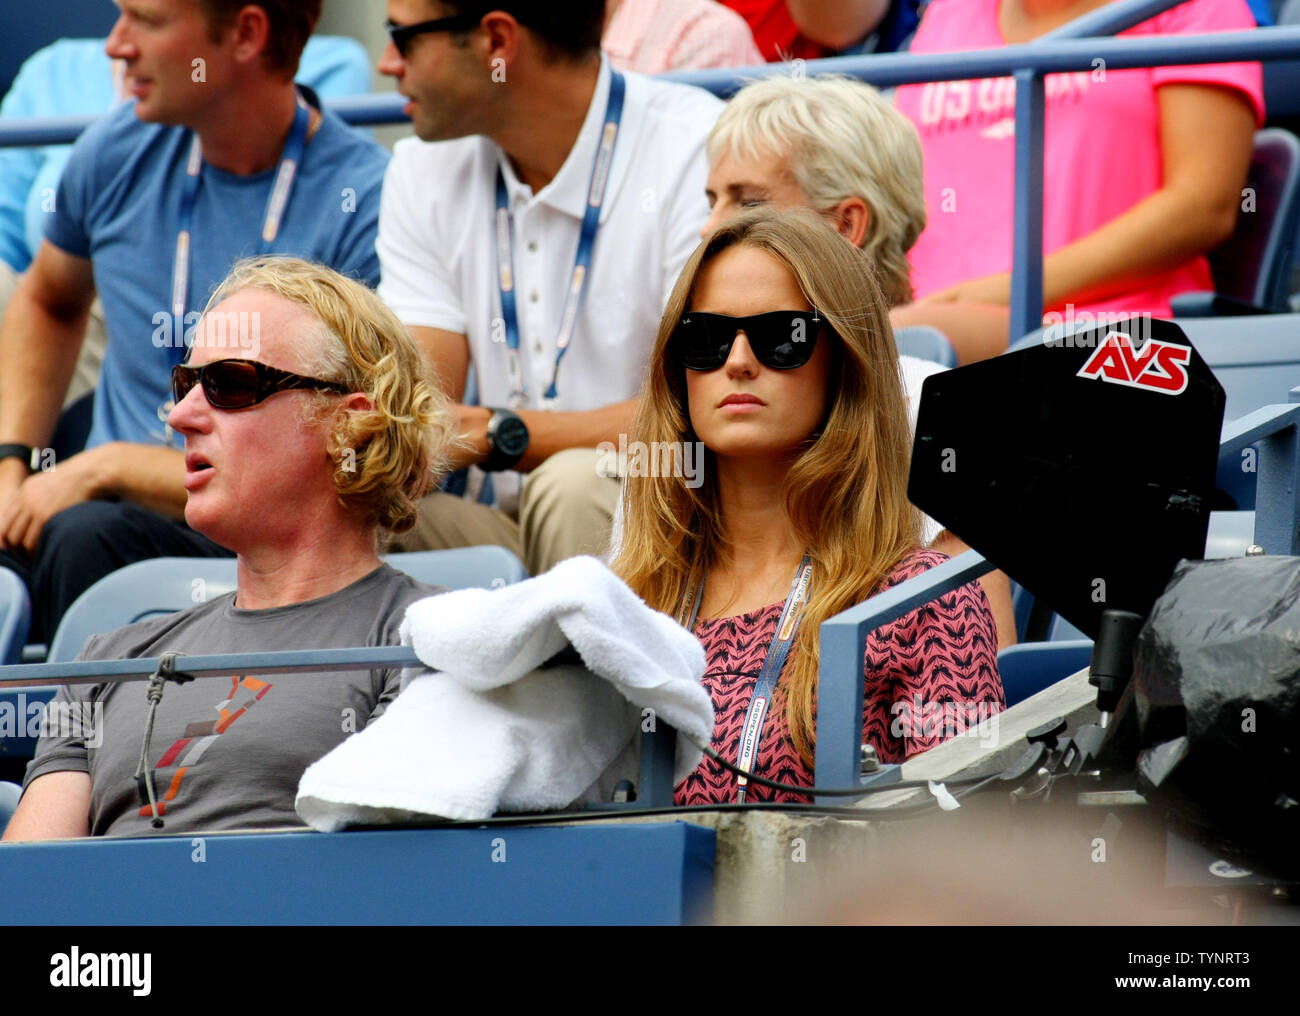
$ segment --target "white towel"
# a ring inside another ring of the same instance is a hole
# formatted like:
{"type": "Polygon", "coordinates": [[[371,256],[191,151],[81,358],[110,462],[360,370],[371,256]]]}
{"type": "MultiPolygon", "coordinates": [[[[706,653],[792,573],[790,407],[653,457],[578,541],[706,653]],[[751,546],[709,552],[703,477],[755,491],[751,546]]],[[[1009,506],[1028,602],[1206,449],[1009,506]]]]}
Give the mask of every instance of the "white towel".
{"type": "MultiPolygon", "coordinates": [[[[670,724],[702,744],[710,741],[715,721],[710,696],[700,684],[705,658],[698,640],[670,618],[649,608],[595,558],[565,560],[541,577],[495,590],[467,589],[419,601],[409,606],[400,636],[434,672],[404,676],[402,692],[381,717],[307,769],[301,779],[296,805],[300,817],[323,832],[349,825],[435,816],[458,819],[486,818],[498,811],[532,811],[607,799],[618,779],[636,779],[641,729],[649,722],[670,724]],[[586,666],[564,664],[538,669],[571,643],[586,666]]],[[[699,764],[700,750],[678,738],[674,779],[681,780],[699,764]]]]}

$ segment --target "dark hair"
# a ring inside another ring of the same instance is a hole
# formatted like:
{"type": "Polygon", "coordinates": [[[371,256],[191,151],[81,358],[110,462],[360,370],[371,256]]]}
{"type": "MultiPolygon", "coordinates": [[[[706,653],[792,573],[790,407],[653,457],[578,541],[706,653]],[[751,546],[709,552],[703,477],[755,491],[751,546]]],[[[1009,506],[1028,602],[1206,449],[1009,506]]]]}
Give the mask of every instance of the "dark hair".
{"type": "Polygon", "coordinates": [[[500,10],[510,14],[523,26],[531,31],[553,56],[569,59],[582,58],[600,49],[606,0],[461,0],[443,0],[443,5],[454,12],[480,17],[494,10],[500,10]]]}
{"type": "Polygon", "coordinates": [[[240,9],[249,5],[261,7],[268,17],[269,29],[267,45],[263,55],[267,69],[283,71],[291,77],[296,74],[302,52],[320,17],[323,0],[197,0],[212,33],[215,38],[218,30],[230,24],[240,9]]]}

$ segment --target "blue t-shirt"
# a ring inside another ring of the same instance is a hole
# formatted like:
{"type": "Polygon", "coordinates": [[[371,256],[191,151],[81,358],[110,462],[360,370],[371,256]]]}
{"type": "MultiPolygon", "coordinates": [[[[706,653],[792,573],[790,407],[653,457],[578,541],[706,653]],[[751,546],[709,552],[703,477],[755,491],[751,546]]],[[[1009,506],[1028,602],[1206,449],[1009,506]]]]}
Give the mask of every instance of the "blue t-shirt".
{"type": "MultiPolygon", "coordinates": [[[[114,106],[112,70],[103,39],[60,39],[27,58],[0,106],[0,118],[18,118],[81,115],[100,116],[114,106]]],[[[0,149],[0,258],[19,273],[27,269],[44,235],[46,217],[54,203],[60,174],[71,150],[71,144],[0,149]]],[[[322,98],[360,94],[370,91],[370,67],[368,54],[353,38],[315,35],[306,41],[295,80],[310,87],[322,98]]]]}
{"type": "MultiPolygon", "coordinates": [[[[141,122],[128,104],[93,124],[77,142],[61,177],[54,212],[47,217],[46,238],[60,249],[93,262],[95,283],[104,308],[108,339],[88,447],[115,440],[143,443],[169,442],[162,407],[169,397],[169,369],[184,356],[183,342],[209,297],[239,258],[258,254],[268,195],[278,167],[244,177],[205,164],[194,212],[187,315],[182,329],[171,320],[171,283],[191,135],[188,129],[141,122]]],[[[318,261],[374,287],[380,275],[375,243],[382,182],[389,154],[328,112],[305,151],[273,250],[318,261]]]]}

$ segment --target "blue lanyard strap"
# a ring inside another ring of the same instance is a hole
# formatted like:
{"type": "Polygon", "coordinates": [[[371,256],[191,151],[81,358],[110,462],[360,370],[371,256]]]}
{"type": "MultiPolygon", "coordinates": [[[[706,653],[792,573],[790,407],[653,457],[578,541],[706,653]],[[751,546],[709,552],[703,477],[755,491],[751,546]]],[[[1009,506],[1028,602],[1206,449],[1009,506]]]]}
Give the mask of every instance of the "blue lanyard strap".
{"type": "MultiPolygon", "coordinates": [[[[811,562],[809,554],[805,554],[795,575],[753,692],[742,729],[736,764],[742,770],[752,772],[764,729],[766,716],[773,694],[796,636],[811,577],[811,562]]],[[[690,609],[687,628],[693,632],[702,600],[704,584],[701,580],[690,609]]],[[[737,775],[737,803],[744,803],[748,778],[737,775]]],[[[681,616],[686,614],[684,602],[681,616]]]]}
{"type": "MultiPolygon", "coordinates": [[[[570,277],[556,342],[556,357],[549,386],[544,398],[552,404],[558,396],[557,384],[560,364],[571,342],[590,272],[590,266],[622,115],[625,91],[625,78],[617,71],[611,73],[609,94],[599,146],[594,160],[575,261],[570,277]]],[[[520,341],[513,271],[513,241],[507,189],[502,171],[498,165],[496,189],[495,237],[500,297],[512,392],[510,401],[516,408],[527,405],[527,396],[519,354],[520,341]]]]}
{"type": "MultiPolygon", "coordinates": [[[[203,161],[200,141],[196,134],[192,140],[187,166],[187,177],[182,194],[172,282],[171,301],[174,328],[178,334],[183,334],[188,298],[194,211],[201,185],[203,161]]],[[[311,112],[300,96],[293,123],[268,197],[258,250],[259,255],[269,253],[278,235],[285,210],[288,204],[297,172],[302,162],[311,112]]],[[[187,351],[184,343],[169,346],[174,362],[182,362],[187,351]]]]}

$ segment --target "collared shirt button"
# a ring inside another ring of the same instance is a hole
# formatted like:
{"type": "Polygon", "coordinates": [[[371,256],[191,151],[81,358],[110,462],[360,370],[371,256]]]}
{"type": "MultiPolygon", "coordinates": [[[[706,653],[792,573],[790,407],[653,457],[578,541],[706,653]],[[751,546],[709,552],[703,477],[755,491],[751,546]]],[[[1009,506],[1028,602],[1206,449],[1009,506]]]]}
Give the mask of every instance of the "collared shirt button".
{"type": "Polygon", "coordinates": [[[543,345],[540,341],[534,342],[534,349],[535,353],[541,354],[543,351],[543,345]]]}
{"type": "Polygon", "coordinates": [[[531,253],[536,253],[538,250],[538,245],[536,241],[532,241],[528,243],[527,249],[531,253]]]}
{"type": "Polygon", "coordinates": [[[537,290],[534,290],[530,292],[529,298],[531,302],[536,303],[539,301],[539,294],[537,290]]]}

